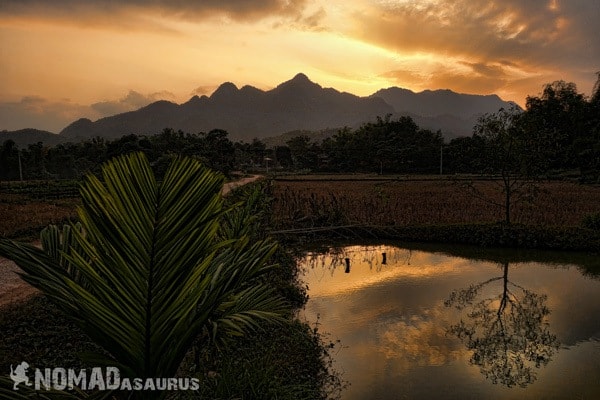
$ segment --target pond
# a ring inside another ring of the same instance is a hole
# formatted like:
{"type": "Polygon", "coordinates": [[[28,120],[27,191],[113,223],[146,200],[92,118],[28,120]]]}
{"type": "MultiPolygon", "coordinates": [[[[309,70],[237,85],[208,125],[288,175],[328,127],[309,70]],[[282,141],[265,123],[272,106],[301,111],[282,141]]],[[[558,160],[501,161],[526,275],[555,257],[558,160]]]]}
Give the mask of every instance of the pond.
{"type": "Polygon", "coordinates": [[[341,395],[344,400],[389,399],[600,399],[600,276],[599,257],[567,253],[472,249],[467,247],[408,247],[389,245],[352,245],[309,252],[299,261],[303,269],[303,279],[308,286],[309,300],[303,312],[304,319],[327,334],[328,340],[341,342],[333,351],[334,367],[350,385],[341,395]]]}

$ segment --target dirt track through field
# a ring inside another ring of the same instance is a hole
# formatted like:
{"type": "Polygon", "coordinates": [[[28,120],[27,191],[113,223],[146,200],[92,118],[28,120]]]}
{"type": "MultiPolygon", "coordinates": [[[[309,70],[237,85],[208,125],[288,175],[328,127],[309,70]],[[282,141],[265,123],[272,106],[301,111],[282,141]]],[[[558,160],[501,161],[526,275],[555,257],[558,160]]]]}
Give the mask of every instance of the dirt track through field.
{"type": "Polygon", "coordinates": [[[23,281],[18,274],[21,270],[17,267],[15,263],[7,259],[0,258],[0,308],[9,305],[23,301],[39,291],[23,281]]]}
{"type": "MultiPolygon", "coordinates": [[[[24,301],[39,291],[22,280],[19,275],[21,271],[19,267],[13,262],[7,259],[0,257],[0,308],[24,301]]],[[[223,187],[222,194],[225,195],[234,189],[257,180],[261,177],[258,174],[250,177],[245,178],[232,182],[226,183],[223,187]]]]}

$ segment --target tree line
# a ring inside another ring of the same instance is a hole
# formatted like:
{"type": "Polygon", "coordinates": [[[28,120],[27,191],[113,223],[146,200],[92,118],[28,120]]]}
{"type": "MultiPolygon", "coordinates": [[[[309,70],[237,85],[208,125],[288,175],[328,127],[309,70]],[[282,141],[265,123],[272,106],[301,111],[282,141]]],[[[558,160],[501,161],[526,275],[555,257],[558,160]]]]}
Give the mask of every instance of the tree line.
{"type": "Polygon", "coordinates": [[[0,180],[37,179],[73,179],[90,172],[98,172],[102,163],[115,156],[137,151],[144,152],[158,175],[162,174],[174,155],[194,156],[209,167],[227,175],[235,170],[258,169],[302,170],[318,172],[411,173],[491,173],[498,174],[510,163],[510,171],[515,171],[517,163],[521,172],[526,168],[528,172],[578,170],[584,181],[598,182],[600,166],[600,75],[590,97],[578,92],[575,83],[558,81],[545,85],[540,96],[527,96],[525,111],[517,107],[481,116],[471,136],[455,138],[445,144],[441,131],[435,132],[420,128],[408,115],[393,119],[390,115],[379,118],[356,129],[344,128],[320,142],[314,141],[307,135],[299,135],[280,145],[268,148],[261,140],[255,139],[250,143],[232,142],[224,130],[216,129],[206,133],[186,133],[167,128],[157,135],[148,136],[128,135],[112,141],[99,137],[77,143],[66,143],[49,147],[40,142],[20,150],[12,140],[5,141],[0,149],[0,180]]]}

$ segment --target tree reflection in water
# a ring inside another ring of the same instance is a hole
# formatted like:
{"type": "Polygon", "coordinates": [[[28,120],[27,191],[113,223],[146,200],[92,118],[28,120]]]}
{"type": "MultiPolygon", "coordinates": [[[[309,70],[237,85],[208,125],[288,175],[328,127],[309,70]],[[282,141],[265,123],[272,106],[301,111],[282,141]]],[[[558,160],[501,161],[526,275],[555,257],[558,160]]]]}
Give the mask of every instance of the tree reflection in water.
{"type": "Polygon", "coordinates": [[[496,277],[462,290],[452,292],[445,305],[466,312],[467,321],[462,320],[448,328],[448,333],[456,336],[473,352],[469,363],[479,366],[481,373],[494,384],[499,383],[508,387],[520,386],[525,387],[536,380],[536,368],[547,365],[553,355],[559,348],[558,338],[549,331],[546,317],[551,313],[546,304],[547,296],[534,293],[508,280],[509,262],[504,262],[503,267],[503,276],[496,277]],[[482,293],[485,287],[497,281],[502,282],[503,286],[499,295],[488,297],[482,293]]]}

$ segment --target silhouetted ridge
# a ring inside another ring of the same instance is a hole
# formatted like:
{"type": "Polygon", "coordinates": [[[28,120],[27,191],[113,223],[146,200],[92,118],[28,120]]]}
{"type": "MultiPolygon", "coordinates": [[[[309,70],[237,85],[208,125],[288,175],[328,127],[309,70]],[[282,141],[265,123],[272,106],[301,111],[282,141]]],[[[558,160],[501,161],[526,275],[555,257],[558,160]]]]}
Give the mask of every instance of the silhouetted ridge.
{"type": "Polygon", "coordinates": [[[41,142],[45,145],[55,145],[61,142],[62,137],[60,135],[47,131],[29,128],[12,131],[4,131],[0,132],[0,144],[4,143],[7,140],[13,140],[18,147],[25,147],[31,144],[41,142]]]}
{"type": "MultiPolygon", "coordinates": [[[[163,112],[168,112],[173,111],[179,107],[177,104],[169,101],[163,100],[159,100],[139,109],[138,111],[145,110],[158,113],[163,112]]],[[[134,112],[136,111],[132,111],[130,112],[134,112]]]]}
{"type": "Polygon", "coordinates": [[[61,136],[67,136],[74,137],[78,136],[82,133],[92,131],[94,130],[94,123],[90,119],[86,118],[82,118],[75,121],[63,129],[60,133],[61,136]]]}
{"type": "Polygon", "coordinates": [[[470,119],[474,116],[498,111],[501,107],[507,107],[510,103],[502,101],[497,95],[483,95],[461,94],[452,91],[448,89],[434,90],[427,90],[417,93],[410,90],[394,87],[382,89],[373,94],[372,97],[380,97],[393,107],[399,113],[405,112],[427,117],[435,117],[445,115],[452,115],[459,118],[466,119],[470,119]]]}
{"type": "Polygon", "coordinates": [[[426,91],[419,93],[395,87],[383,89],[368,97],[361,97],[331,88],[324,88],[312,81],[302,72],[271,90],[264,91],[245,84],[241,89],[231,82],[222,83],[210,96],[194,96],[181,105],[166,101],[158,101],[137,110],[100,119],[94,122],[86,119],[76,121],[60,132],[63,138],[86,138],[100,136],[111,139],[132,133],[148,135],[159,133],[166,127],[191,133],[207,132],[213,129],[222,129],[228,132],[232,140],[250,141],[255,137],[260,139],[279,135],[285,132],[334,130],[346,126],[354,128],[388,114],[411,116],[420,127],[434,130],[441,129],[445,136],[470,135],[477,116],[486,112],[493,112],[510,104],[495,96],[482,96],[458,94],[448,90],[426,91]]]}

